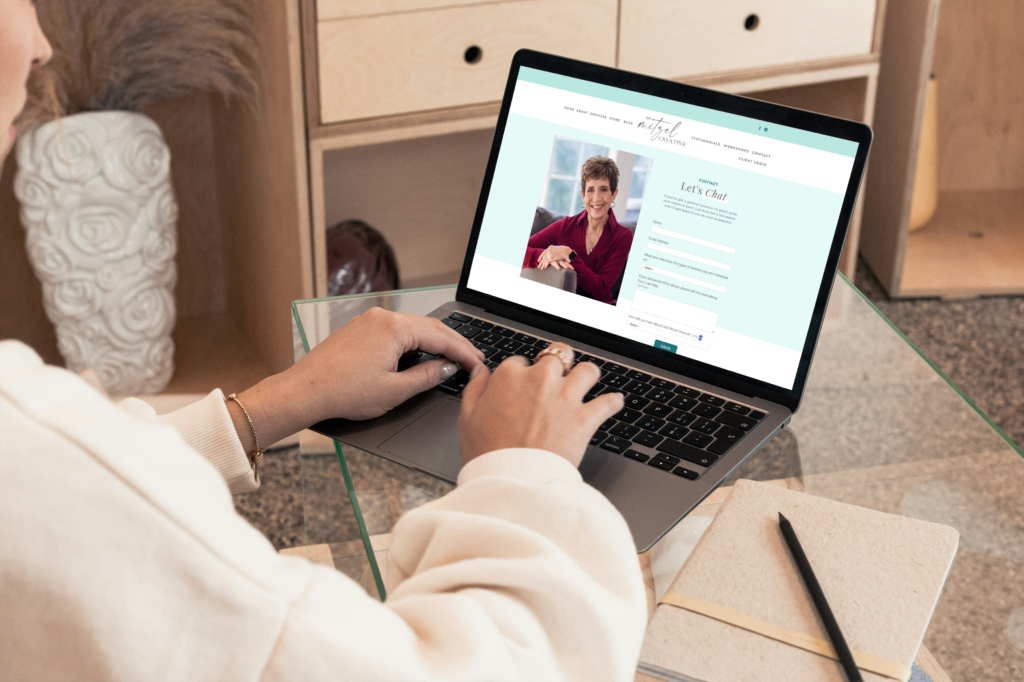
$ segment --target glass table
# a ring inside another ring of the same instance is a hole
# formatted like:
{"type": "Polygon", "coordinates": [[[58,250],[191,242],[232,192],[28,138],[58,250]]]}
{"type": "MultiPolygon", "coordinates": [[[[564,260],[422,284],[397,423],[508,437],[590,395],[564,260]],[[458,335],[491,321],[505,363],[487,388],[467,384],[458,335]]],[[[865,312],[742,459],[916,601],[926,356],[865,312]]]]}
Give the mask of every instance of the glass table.
{"type": "MultiPolygon", "coordinates": [[[[722,485],[739,478],[789,481],[812,494],[873,509],[951,525],[961,533],[959,550],[924,643],[953,680],[1024,680],[1024,454],[841,274],[835,284],[801,406],[789,426],[722,485]]],[[[392,528],[402,513],[445,494],[453,485],[307,431],[300,438],[306,545],[327,545],[335,566],[382,600],[387,593],[381,570],[392,528]]],[[[371,307],[422,314],[455,299],[454,286],[294,302],[292,309],[296,360],[335,329],[371,307]]]]}

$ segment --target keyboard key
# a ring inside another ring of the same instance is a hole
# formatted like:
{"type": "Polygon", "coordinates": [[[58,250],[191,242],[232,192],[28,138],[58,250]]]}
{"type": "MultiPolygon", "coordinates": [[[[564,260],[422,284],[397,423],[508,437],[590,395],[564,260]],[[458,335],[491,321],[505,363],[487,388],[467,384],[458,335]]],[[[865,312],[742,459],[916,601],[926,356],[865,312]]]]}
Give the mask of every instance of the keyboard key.
{"type": "Polygon", "coordinates": [[[588,403],[589,402],[597,397],[596,395],[585,395],[582,402],[584,403],[588,403]]]}
{"type": "Polygon", "coordinates": [[[715,417],[715,420],[726,425],[745,431],[749,430],[757,423],[748,416],[742,416],[734,414],[730,412],[724,412],[715,417]]]}
{"type": "Polygon", "coordinates": [[[531,360],[535,359],[541,350],[533,346],[525,346],[525,345],[514,351],[514,355],[519,355],[531,360]]]}
{"type": "Polygon", "coordinates": [[[635,450],[630,449],[623,453],[625,457],[641,462],[645,462],[649,459],[648,455],[641,453],[635,450]]]}
{"type": "Polygon", "coordinates": [[[423,352],[416,350],[403,354],[399,359],[397,367],[397,371],[403,371],[412,366],[424,355],[423,352]]]}
{"type": "Polygon", "coordinates": [[[478,327],[483,330],[489,330],[496,326],[492,323],[485,320],[479,319],[475,319],[470,323],[474,326],[478,327]]]}
{"type": "Polygon", "coordinates": [[[497,334],[492,331],[487,331],[476,338],[478,341],[484,344],[493,345],[501,341],[503,337],[497,334]]]}
{"type": "Polygon", "coordinates": [[[717,460],[718,456],[698,449],[684,443],[668,439],[657,446],[658,451],[665,453],[702,466],[709,466],[717,460]]]}
{"type": "Polygon", "coordinates": [[[745,415],[750,412],[750,408],[747,407],[734,402],[727,402],[724,406],[724,410],[731,412],[741,415],[745,415]]]}
{"type": "Polygon", "coordinates": [[[690,410],[693,414],[710,419],[715,417],[719,413],[721,412],[721,409],[707,403],[701,403],[690,410]]]}
{"type": "Polygon", "coordinates": [[[607,418],[599,427],[599,431],[606,431],[616,424],[615,418],[607,418]]]}
{"type": "Polygon", "coordinates": [[[441,320],[445,325],[453,329],[458,329],[463,324],[455,320],[448,318],[441,320]]]}
{"type": "Polygon", "coordinates": [[[721,407],[725,403],[724,399],[710,394],[704,393],[699,398],[700,401],[717,407],[721,407]]]}
{"type": "Polygon", "coordinates": [[[512,355],[511,353],[505,351],[501,351],[492,356],[491,360],[499,364],[512,355]]]}
{"type": "Polygon", "coordinates": [[[492,360],[489,360],[484,364],[492,371],[497,368],[499,363],[492,360]]]}
{"type": "Polygon", "coordinates": [[[685,396],[677,395],[668,402],[668,405],[683,410],[688,410],[697,404],[697,401],[693,398],[685,396]]]}
{"type": "Polygon", "coordinates": [[[671,422],[683,426],[688,426],[697,419],[696,415],[678,410],[670,415],[667,419],[671,422]]]}
{"type": "Polygon", "coordinates": [[[598,396],[605,387],[599,383],[597,383],[588,390],[587,395],[598,396]]]}
{"type": "Polygon", "coordinates": [[[670,407],[657,403],[653,403],[644,409],[643,412],[654,416],[663,419],[667,418],[674,410],[670,407]]]}
{"type": "Polygon", "coordinates": [[[698,448],[703,448],[710,444],[713,440],[712,436],[692,430],[682,439],[683,442],[698,448]]]}
{"type": "Polygon", "coordinates": [[[624,394],[624,390],[622,388],[609,386],[604,386],[601,384],[599,384],[603,389],[599,395],[602,395],[611,393],[615,393],[624,394]]]}
{"type": "Polygon", "coordinates": [[[680,458],[664,453],[660,453],[655,456],[656,459],[658,459],[669,462],[674,465],[680,463],[680,458]]]}
{"type": "Polygon", "coordinates": [[[469,375],[465,370],[461,370],[452,377],[438,385],[439,389],[447,393],[454,395],[460,394],[467,384],[469,380],[469,375]]]}
{"type": "Polygon", "coordinates": [[[760,420],[767,415],[763,412],[754,410],[750,412],[748,416],[753,419],[760,420]]]}
{"type": "Polygon", "coordinates": [[[637,370],[629,370],[625,375],[631,379],[643,382],[649,381],[652,377],[650,374],[644,373],[637,370]]]}
{"type": "Polygon", "coordinates": [[[673,424],[669,424],[659,430],[659,434],[663,435],[676,440],[679,440],[685,436],[688,432],[687,428],[673,424]]]}
{"type": "Polygon", "coordinates": [[[672,399],[673,395],[671,392],[661,388],[654,388],[645,395],[646,397],[656,402],[665,403],[672,399]]]}
{"type": "Polygon", "coordinates": [[[621,365],[609,362],[606,362],[603,366],[604,369],[610,372],[617,374],[624,374],[627,372],[627,368],[621,365]]]}
{"type": "Polygon", "coordinates": [[[482,330],[478,328],[474,327],[470,325],[464,325],[456,330],[459,334],[467,338],[472,338],[476,336],[482,332],[482,330]]]}
{"type": "Polygon", "coordinates": [[[547,340],[540,339],[534,343],[534,346],[541,350],[546,348],[551,345],[552,342],[547,340]]]}
{"type": "Polygon", "coordinates": [[[527,344],[534,344],[538,339],[535,337],[530,336],[524,333],[517,333],[512,337],[517,341],[527,344]]]}
{"type": "Polygon", "coordinates": [[[616,374],[611,374],[601,380],[606,385],[618,388],[624,387],[630,381],[623,376],[616,374]]]}
{"type": "Polygon", "coordinates": [[[633,438],[634,442],[640,445],[651,447],[655,446],[665,438],[649,431],[642,431],[639,435],[633,438]]]}
{"type": "Polygon", "coordinates": [[[664,389],[670,392],[674,390],[676,384],[660,378],[654,378],[649,381],[654,387],[664,389]]]}
{"type": "MultiPolygon", "coordinates": [[[[707,450],[712,453],[718,455],[723,455],[734,445],[736,441],[718,436],[712,444],[707,447],[707,450]]],[[[722,427],[726,429],[730,427],[722,427]]]]}
{"type": "Polygon", "coordinates": [[[634,424],[642,429],[650,431],[657,431],[667,423],[663,420],[649,415],[645,415],[638,421],[634,424]]]}
{"type": "Polygon", "coordinates": [[[632,380],[627,383],[624,388],[628,392],[640,395],[644,395],[653,388],[650,385],[636,380],[632,380]]]}
{"type": "Polygon", "coordinates": [[[489,358],[493,355],[498,352],[497,349],[490,346],[481,345],[477,347],[485,357],[485,358],[489,358]]]}
{"type": "Polygon", "coordinates": [[[590,440],[590,445],[596,446],[601,444],[608,436],[608,434],[599,431],[592,436],[590,440]]]}
{"type": "Polygon", "coordinates": [[[704,434],[712,434],[719,428],[720,424],[717,422],[702,418],[698,418],[689,428],[704,434]]]}
{"type": "Polygon", "coordinates": [[[451,312],[448,317],[461,323],[466,323],[470,322],[474,319],[469,316],[462,313],[456,312],[451,312]]]}
{"type": "Polygon", "coordinates": [[[610,429],[608,433],[622,438],[631,439],[638,434],[641,430],[640,428],[631,424],[624,423],[620,423],[610,429]]]}
{"type": "Polygon", "coordinates": [[[490,331],[503,337],[510,337],[515,336],[516,332],[510,329],[498,326],[496,326],[490,330],[490,331]]]}
{"type": "Polygon", "coordinates": [[[592,355],[587,354],[583,354],[578,357],[577,362],[590,362],[600,367],[604,366],[604,361],[592,355]]]}
{"type": "Polygon", "coordinates": [[[701,395],[700,391],[681,385],[677,385],[675,389],[675,393],[681,395],[693,398],[697,398],[701,395]]]}
{"type": "Polygon", "coordinates": [[[696,480],[699,476],[697,473],[685,468],[680,466],[675,468],[672,472],[673,473],[680,476],[690,480],[696,480]]]}
{"type": "Polygon", "coordinates": [[[631,424],[643,415],[639,412],[628,408],[624,408],[613,417],[616,419],[631,424]]]}
{"type": "Polygon", "coordinates": [[[630,442],[627,440],[614,436],[610,436],[599,446],[602,448],[620,454],[624,452],[629,448],[630,442]]]}
{"type": "MultiPolygon", "coordinates": [[[[624,406],[636,410],[641,410],[651,402],[649,400],[638,395],[626,395],[624,406]]],[[[628,385],[625,389],[628,390],[628,385]]]]}
{"type": "Polygon", "coordinates": [[[521,343],[510,338],[506,338],[495,344],[494,344],[497,349],[511,353],[523,345],[521,343]]]}
{"type": "Polygon", "coordinates": [[[671,471],[675,465],[671,462],[666,461],[661,459],[655,458],[647,464],[665,471],[671,471]]]}

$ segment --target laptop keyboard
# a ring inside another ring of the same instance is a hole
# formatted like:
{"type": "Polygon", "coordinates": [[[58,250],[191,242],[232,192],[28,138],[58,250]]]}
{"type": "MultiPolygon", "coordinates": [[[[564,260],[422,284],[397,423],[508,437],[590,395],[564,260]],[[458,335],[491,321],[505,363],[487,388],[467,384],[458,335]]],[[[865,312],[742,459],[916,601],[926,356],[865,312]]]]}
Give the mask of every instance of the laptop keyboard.
{"type": "MultiPolygon", "coordinates": [[[[601,380],[587,393],[584,402],[606,393],[617,392],[623,394],[625,404],[622,410],[604,422],[591,438],[591,444],[635,461],[690,480],[695,480],[743,438],[767,414],[752,407],[574,349],[575,363],[590,362],[601,368],[601,380]]],[[[492,371],[505,359],[513,355],[520,355],[531,360],[552,342],[454,311],[443,322],[473,343],[486,356],[486,364],[492,371]]],[[[436,388],[450,395],[459,396],[469,380],[468,372],[461,370],[436,388]]],[[[418,350],[402,356],[398,366],[399,372],[428,356],[418,350]]]]}

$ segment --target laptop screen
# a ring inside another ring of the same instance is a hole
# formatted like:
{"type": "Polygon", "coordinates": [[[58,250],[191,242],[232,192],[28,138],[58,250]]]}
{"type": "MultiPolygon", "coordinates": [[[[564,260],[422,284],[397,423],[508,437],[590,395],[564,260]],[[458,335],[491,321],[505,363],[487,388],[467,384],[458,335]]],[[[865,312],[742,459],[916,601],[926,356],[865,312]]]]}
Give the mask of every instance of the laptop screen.
{"type": "Polygon", "coordinates": [[[519,71],[467,282],[470,289],[786,389],[792,390],[859,143],[525,67],[519,71]]]}

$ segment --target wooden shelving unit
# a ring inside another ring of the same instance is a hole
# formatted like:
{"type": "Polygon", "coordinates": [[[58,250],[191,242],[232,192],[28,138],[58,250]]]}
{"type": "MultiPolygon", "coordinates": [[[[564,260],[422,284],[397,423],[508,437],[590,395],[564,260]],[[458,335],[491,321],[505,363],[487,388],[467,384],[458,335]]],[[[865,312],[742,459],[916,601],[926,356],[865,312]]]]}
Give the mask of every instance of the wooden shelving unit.
{"type": "Polygon", "coordinates": [[[1024,7],[1014,0],[943,0],[940,8],[938,0],[908,0],[890,5],[886,20],[887,49],[882,54],[874,143],[866,186],[861,252],[891,297],[958,297],[1024,293],[1024,116],[1024,7]],[[927,77],[933,71],[937,77],[939,97],[939,195],[937,211],[929,223],[911,234],[908,227],[927,77]]]}

